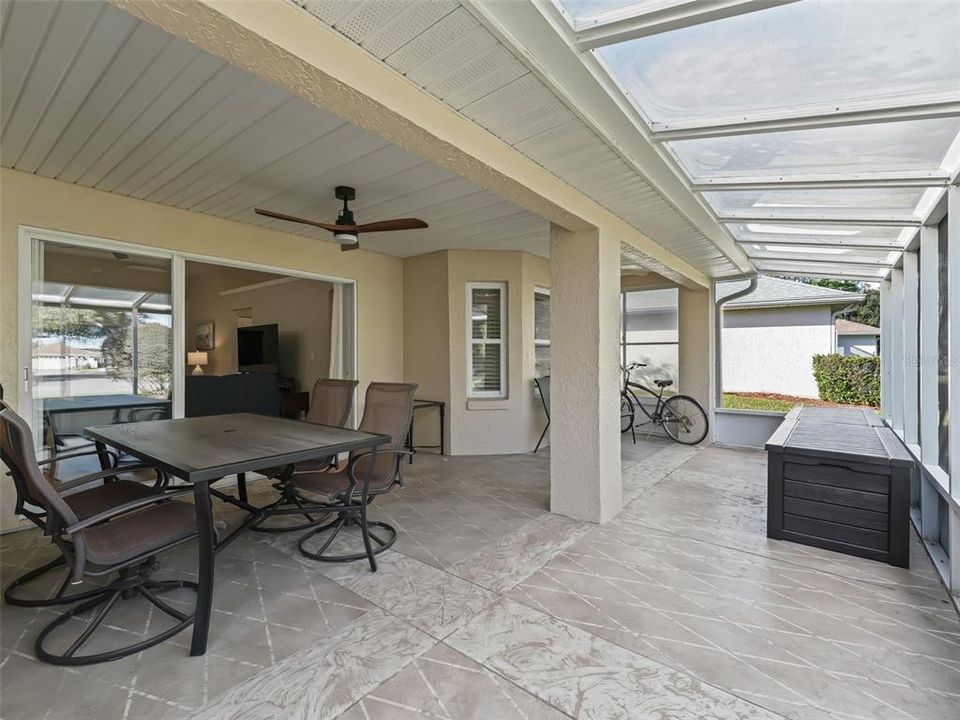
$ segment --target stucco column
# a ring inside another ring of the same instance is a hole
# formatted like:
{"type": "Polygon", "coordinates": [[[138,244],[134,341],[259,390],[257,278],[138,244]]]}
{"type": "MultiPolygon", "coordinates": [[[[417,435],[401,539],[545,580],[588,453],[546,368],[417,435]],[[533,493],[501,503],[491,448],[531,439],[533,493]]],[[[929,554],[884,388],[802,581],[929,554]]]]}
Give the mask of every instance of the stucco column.
{"type": "Polygon", "coordinates": [[[705,442],[712,442],[714,426],[714,385],[716,378],[714,332],[720,332],[715,326],[714,299],[712,290],[680,287],[678,301],[679,350],[679,381],[680,391],[697,399],[710,416],[710,431],[705,442]]]}
{"type": "Polygon", "coordinates": [[[619,382],[619,243],[615,238],[592,231],[570,232],[552,224],[550,248],[552,282],[551,289],[551,512],[600,523],[610,520],[620,510],[622,497],[618,404],[619,382]]]}

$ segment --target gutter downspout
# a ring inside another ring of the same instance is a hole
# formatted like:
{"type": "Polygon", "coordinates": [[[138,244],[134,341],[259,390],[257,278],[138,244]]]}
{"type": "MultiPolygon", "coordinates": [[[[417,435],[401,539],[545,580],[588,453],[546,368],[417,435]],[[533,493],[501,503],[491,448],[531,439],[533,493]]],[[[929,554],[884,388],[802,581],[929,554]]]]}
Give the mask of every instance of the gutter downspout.
{"type": "Polygon", "coordinates": [[[723,282],[746,279],[750,279],[748,286],[742,290],[715,301],[715,336],[714,340],[715,346],[714,350],[715,354],[715,408],[722,408],[722,340],[723,318],[723,305],[731,301],[752,293],[756,289],[758,282],[758,276],[754,274],[749,276],[739,276],[731,278],[724,278],[723,282]]]}
{"type": "Polygon", "coordinates": [[[844,313],[855,308],[856,304],[851,304],[847,306],[831,313],[831,353],[836,354],[838,350],[838,333],[836,327],[836,322],[840,314],[844,313]]]}

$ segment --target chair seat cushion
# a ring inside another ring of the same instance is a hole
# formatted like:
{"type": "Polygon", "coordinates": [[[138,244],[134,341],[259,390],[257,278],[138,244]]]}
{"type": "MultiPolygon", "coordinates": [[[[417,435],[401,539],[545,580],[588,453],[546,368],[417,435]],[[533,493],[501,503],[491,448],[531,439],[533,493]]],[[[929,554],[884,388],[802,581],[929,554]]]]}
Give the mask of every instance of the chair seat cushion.
{"type": "Polygon", "coordinates": [[[149,496],[154,492],[150,487],[136,482],[120,480],[106,483],[100,486],[67,495],[63,498],[81,521],[103,511],[141,497],[149,496]]]}
{"type": "Polygon", "coordinates": [[[87,529],[85,533],[90,561],[99,565],[114,565],[151,552],[173,542],[191,537],[197,533],[195,508],[192,504],[170,500],[87,529]]]}

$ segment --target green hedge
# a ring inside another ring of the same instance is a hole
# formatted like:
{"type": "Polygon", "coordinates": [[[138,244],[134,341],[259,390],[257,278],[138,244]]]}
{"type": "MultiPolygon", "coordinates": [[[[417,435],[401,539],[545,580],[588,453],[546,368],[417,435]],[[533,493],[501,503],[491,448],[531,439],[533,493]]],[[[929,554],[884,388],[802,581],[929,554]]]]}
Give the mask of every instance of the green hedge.
{"type": "Polygon", "coordinates": [[[813,359],[813,371],[818,386],[820,399],[827,401],[846,404],[868,405],[874,407],[880,407],[880,361],[878,357],[866,356],[844,356],[836,354],[828,355],[815,355],[813,359]]]}

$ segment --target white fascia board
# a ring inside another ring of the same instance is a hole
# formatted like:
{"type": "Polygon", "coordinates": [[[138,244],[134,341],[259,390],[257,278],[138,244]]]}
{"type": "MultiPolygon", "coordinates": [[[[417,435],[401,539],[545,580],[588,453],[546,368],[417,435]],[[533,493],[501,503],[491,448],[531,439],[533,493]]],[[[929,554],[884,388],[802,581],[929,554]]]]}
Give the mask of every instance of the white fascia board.
{"type": "Polygon", "coordinates": [[[549,0],[536,0],[528,2],[499,2],[495,0],[466,0],[465,7],[507,47],[511,49],[569,108],[595,132],[632,168],[651,183],[668,202],[700,231],[725,256],[742,272],[754,271],[749,260],[703,198],[691,192],[685,173],[665,149],[650,142],[647,124],[591,52],[580,54],[573,45],[572,31],[567,21],[549,0]]]}

